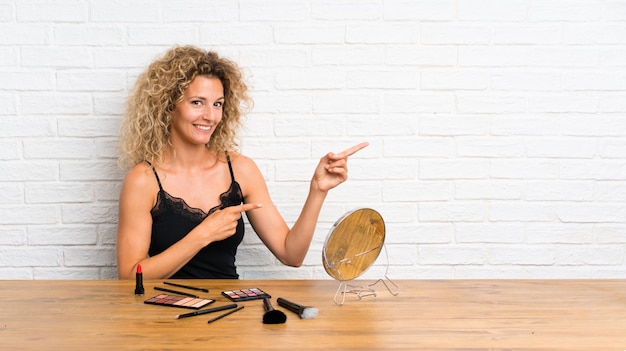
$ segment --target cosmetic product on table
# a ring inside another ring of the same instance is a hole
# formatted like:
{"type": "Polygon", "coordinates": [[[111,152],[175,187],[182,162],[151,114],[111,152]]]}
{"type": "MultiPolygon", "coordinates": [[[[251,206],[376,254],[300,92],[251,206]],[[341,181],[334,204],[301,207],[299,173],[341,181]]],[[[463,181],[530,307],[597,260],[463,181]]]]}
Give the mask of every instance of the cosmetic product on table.
{"type": "Polygon", "coordinates": [[[216,312],[228,309],[236,308],[238,304],[228,304],[230,305],[225,305],[198,311],[182,314],[177,315],[175,319],[179,319],[191,317],[205,314],[210,313],[216,312]]]}
{"type": "Polygon", "coordinates": [[[140,264],[138,264],[136,270],[136,280],[135,295],[141,296],[144,295],[143,279],[142,272],[142,268],[140,264]]]}
{"type": "Polygon", "coordinates": [[[242,289],[226,291],[223,291],[222,294],[223,295],[232,301],[235,302],[254,300],[258,299],[271,298],[271,296],[262,290],[258,288],[251,288],[247,289],[242,289]]]}
{"type": "Polygon", "coordinates": [[[199,298],[199,296],[185,292],[175,290],[159,287],[154,287],[155,290],[172,293],[175,294],[186,296],[195,298],[199,298]]]}
{"type": "Polygon", "coordinates": [[[281,311],[274,309],[271,303],[269,298],[264,298],[263,301],[265,312],[263,316],[263,324],[281,324],[286,322],[286,315],[281,311]]]}
{"type": "Polygon", "coordinates": [[[209,320],[207,323],[212,323],[233,313],[238,311],[244,308],[244,306],[241,306],[237,308],[227,312],[209,320]]]}
{"type": "Polygon", "coordinates": [[[290,311],[295,313],[299,315],[301,319],[306,319],[315,318],[318,314],[318,309],[314,307],[310,306],[303,306],[287,300],[282,298],[278,298],[277,301],[278,305],[287,309],[290,311]]]}
{"type": "Polygon", "coordinates": [[[197,298],[185,296],[164,294],[160,294],[144,301],[145,304],[162,305],[160,306],[176,307],[193,309],[197,310],[205,306],[215,302],[215,300],[209,299],[197,298]]]}
{"type": "Polygon", "coordinates": [[[209,289],[198,287],[191,286],[187,285],[165,281],[164,284],[173,286],[192,290],[196,290],[208,293],[209,291],[209,289]]]}

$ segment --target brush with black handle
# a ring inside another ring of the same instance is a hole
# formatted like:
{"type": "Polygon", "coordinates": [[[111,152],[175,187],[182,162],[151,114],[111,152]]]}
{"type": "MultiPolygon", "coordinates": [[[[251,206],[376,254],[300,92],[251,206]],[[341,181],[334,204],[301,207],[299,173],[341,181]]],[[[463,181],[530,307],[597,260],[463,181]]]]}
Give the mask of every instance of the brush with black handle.
{"type": "Polygon", "coordinates": [[[303,306],[289,301],[282,298],[278,298],[277,301],[278,305],[287,309],[299,315],[301,319],[307,319],[316,317],[318,313],[318,309],[314,307],[308,306],[303,306]]]}
{"type": "Polygon", "coordinates": [[[274,309],[271,303],[269,298],[264,298],[263,300],[265,311],[263,318],[263,324],[278,324],[285,323],[287,318],[285,314],[281,311],[274,309]]]}

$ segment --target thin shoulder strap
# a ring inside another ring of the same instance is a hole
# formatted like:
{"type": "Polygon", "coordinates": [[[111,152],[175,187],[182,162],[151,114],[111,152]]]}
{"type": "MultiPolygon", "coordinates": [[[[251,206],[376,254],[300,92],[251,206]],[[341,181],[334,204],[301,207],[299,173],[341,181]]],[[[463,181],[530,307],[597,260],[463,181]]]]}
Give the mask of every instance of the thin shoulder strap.
{"type": "Polygon", "coordinates": [[[151,166],[152,169],[158,183],[160,190],[163,190],[161,183],[155,168],[154,167],[149,161],[144,161],[147,163],[151,166]]]}
{"type": "Polygon", "coordinates": [[[226,152],[226,156],[229,169],[231,177],[231,179],[234,183],[235,180],[234,173],[233,171],[231,162],[230,157],[227,151],[226,152]]]}

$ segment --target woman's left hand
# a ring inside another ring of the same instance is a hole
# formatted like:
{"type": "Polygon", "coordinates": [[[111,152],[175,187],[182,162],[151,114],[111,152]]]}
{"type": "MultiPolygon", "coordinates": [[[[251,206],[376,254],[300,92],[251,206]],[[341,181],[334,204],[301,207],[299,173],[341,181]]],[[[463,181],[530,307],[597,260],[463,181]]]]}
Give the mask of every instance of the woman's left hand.
{"type": "Polygon", "coordinates": [[[311,184],[321,191],[325,192],[335,187],[343,182],[348,178],[347,173],[347,158],[370,144],[367,142],[363,142],[338,153],[329,153],[323,157],[321,159],[315,171],[311,184]]]}

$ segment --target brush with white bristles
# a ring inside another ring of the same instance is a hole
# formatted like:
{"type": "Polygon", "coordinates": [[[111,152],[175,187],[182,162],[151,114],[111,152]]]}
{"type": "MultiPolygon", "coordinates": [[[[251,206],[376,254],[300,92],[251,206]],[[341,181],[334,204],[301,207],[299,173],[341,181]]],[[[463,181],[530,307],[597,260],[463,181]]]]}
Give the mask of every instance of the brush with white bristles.
{"type": "Polygon", "coordinates": [[[308,306],[303,306],[289,301],[282,298],[278,298],[277,301],[278,305],[287,309],[299,315],[301,319],[306,319],[315,318],[318,313],[318,309],[314,307],[308,306]]]}

